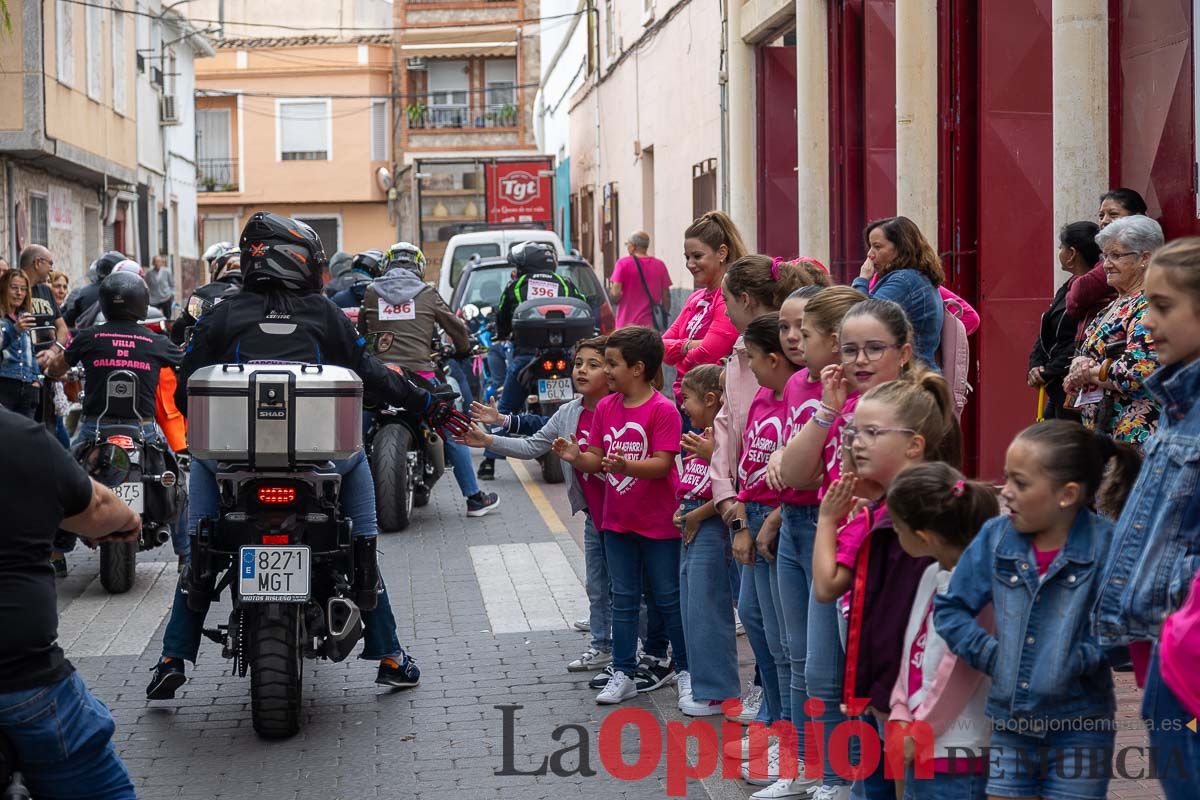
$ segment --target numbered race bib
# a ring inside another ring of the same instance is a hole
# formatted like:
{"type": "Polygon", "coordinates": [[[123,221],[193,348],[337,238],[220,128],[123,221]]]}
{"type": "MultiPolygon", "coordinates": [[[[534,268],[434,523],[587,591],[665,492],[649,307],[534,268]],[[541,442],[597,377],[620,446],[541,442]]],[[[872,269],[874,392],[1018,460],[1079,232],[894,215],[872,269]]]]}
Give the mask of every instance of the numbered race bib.
{"type": "Polygon", "coordinates": [[[530,280],[528,284],[529,289],[528,294],[528,299],[543,298],[551,298],[558,297],[560,288],[559,284],[553,281],[535,280],[530,280]]]}
{"type": "Polygon", "coordinates": [[[379,321],[386,321],[414,320],[416,315],[415,310],[415,304],[413,300],[398,304],[389,304],[381,298],[378,302],[379,321]]]}

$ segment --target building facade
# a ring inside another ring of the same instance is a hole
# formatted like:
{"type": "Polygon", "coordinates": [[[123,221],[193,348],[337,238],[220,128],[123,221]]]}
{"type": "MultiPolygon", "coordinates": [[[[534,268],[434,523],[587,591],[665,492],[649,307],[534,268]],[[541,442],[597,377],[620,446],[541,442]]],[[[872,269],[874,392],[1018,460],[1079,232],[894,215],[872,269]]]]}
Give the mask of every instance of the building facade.
{"type": "Polygon", "coordinates": [[[388,195],[396,104],[391,97],[392,55],[388,34],[370,34],[343,39],[331,36],[269,37],[216,40],[216,57],[202,63],[196,78],[198,193],[202,245],[236,240],[244,221],[257,210],[269,210],[304,220],[320,234],[328,256],[339,250],[355,252],[371,248],[386,248],[395,238],[395,221],[389,217],[388,195]]]}

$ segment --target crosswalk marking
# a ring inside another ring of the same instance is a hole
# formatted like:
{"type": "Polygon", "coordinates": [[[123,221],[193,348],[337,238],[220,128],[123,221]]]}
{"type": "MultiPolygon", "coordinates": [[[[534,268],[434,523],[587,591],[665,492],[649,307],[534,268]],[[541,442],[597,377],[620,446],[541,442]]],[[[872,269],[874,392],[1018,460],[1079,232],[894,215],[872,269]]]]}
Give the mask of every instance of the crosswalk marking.
{"type": "Polygon", "coordinates": [[[104,589],[98,577],[60,614],[58,643],[69,657],[108,656],[134,656],[142,654],[163,619],[170,610],[177,580],[173,562],[138,562],[134,586],[126,593],[112,596],[104,589]]]}
{"type": "Polygon", "coordinates": [[[538,630],[565,630],[570,628],[570,620],[586,615],[588,603],[583,587],[558,543],[554,542],[480,545],[468,548],[493,633],[511,633],[538,630]]]}

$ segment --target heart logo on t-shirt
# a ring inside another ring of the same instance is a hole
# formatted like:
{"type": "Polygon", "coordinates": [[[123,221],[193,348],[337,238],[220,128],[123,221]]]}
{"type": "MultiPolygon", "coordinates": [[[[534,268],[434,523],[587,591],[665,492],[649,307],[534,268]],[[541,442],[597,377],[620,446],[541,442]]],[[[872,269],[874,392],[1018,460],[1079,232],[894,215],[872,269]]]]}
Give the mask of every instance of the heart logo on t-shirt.
{"type": "Polygon", "coordinates": [[[814,414],[821,406],[821,401],[816,399],[810,399],[790,410],[785,432],[788,440],[798,432],[801,426],[797,424],[802,416],[807,410],[812,409],[814,414]]]}
{"type": "MultiPolygon", "coordinates": [[[[648,437],[644,428],[636,422],[628,422],[619,429],[610,428],[610,434],[604,436],[605,452],[611,456],[613,452],[613,445],[621,441],[623,436],[630,432],[636,432],[641,439],[630,443],[637,444],[637,448],[621,448],[620,452],[627,460],[638,460],[646,458],[648,454],[648,437]]],[[[622,495],[637,479],[631,476],[620,476],[609,473],[607,481],[622,495]]]]}
{"type": "MultiPolygon", "coordinates": [[[[773,430],[775,440],[777,447],[782,437],[782,423],[778,417],[769,417],[755,422],[753,433],[753,438],[757,440],[764,437],[764,431],[773,430]]],[[[755,485],[764,476],[767,469],[767,463],[746,476],[740,481],[743,488],[755,485]]]]}

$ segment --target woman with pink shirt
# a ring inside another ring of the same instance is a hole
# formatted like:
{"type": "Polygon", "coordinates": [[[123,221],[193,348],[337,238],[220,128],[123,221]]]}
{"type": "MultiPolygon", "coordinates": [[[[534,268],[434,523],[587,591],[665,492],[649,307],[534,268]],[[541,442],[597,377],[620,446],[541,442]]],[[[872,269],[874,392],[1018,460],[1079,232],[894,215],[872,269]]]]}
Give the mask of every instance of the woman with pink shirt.
{"type": "MultiPolygon", "coordinates": [[[[747,251],[739,232],[730,218],[721,211],[710,211],[694,221],[685,232],[684,246],[687,270],[692,274],[697,290],[687,299],[680,314],[662,337],[665,351],[664,362],[677,368],[672,392],[678,397],[682,379],[688,370],[699,364],[716,364],[732,353],[738,333],[726,315],[721,286],[728,266],[745,256],[747,251]]],[[[685,418],[685,430],[689,427],[685,418]]]]}

